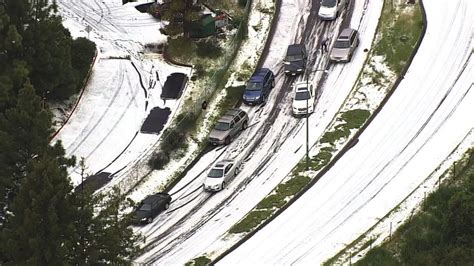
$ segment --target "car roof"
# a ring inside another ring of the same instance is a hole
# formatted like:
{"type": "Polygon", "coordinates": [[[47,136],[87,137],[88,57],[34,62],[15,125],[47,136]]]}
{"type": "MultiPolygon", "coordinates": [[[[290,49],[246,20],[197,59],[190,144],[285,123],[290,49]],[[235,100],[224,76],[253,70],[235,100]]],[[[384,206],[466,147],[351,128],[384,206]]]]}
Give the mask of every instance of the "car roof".
{"type": "Polygon", "coordinates": [[[305,85],[304,87],[302,86],[294,88],[297,90],[295,91],[308,91],[307,87],[305,85]]]}
{"type": "Polygon", "coordinates": [[[233,160],[227,159],[223,159],[225,160],[222,160],[216,163],[213,168],[224,168],[231,163],[233,163],[233,160]]]}
{"type": "Polygon", "coordinates": [[[349,39],[349,38],[351,34],[351,33],[355,30],[350,28],[346,28],[342,30],[338,38],[339,39],[349,39]]]}
{"type": "Polygon", "coordinates": [[[260,68],[255,71],[249,81],[252,82],[263,82],[265,76],[270,70],[267,68],[260,68]]]}
{"type": "Polygon", "coordinates": [[[289,45],[287,49],[287,55],[298,54],[304,49],[304,44],[291,44],[293,45],[289,45]]]}
{"type": "Polygon", "coordinates": [[[294,85],[294,87],[296,90],[300,88],[305,88],[305,90],[308,86],[308,83],[305,81],[299,81],[301,82],[296,82],[294,85]]]}
{"type": "Polygon", "coordinates": [[[218,120],[218,122],[229,123],[231,122],[234,117],[235,116],[225,115],[221,117],[218,120]]]}
{"type": "Polygon", "coordinates": [[[169,197],[169,195],[165,193],[158,193],[156,194],[150,195],[145,198],[142,202],[143,203],[152,203],[161,200],[163,200],[169,197]]]}
{"type": "Polygon", "coordinates": [[[234,117],[241,112],[243,111],[237,108],[232,108],[228,110],[227,110],[225,114],[218,119],[218,122],[222,122],[226,123],[231,122],[234,117]]]}

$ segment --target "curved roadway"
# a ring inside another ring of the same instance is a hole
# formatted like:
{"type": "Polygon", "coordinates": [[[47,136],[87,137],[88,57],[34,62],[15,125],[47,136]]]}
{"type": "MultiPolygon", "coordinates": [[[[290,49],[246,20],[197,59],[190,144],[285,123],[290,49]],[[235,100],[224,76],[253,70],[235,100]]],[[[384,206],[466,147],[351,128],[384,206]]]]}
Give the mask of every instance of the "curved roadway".
{"type": "Polygon", "coordinates": [[[474,95],[473,85],[474,69],[474,16],[474,2],[469,0],[446,1],[425,1],[427,20],[427,31],[419,49],[405,77],[382,110],[360,137],[357,145],[348,151],[317,183],[283,213],[233,252],[221,260],[219,264],[253,265],[258,264],[310,264],[319,263],[331,257],[366,231],[424,181],[474,128],[474,95]]]}
{"type": "MultiPolygon", "coordinates": [[[[217,148],[205,155],[171,191],[173,201],[169,211],[158,216],[152,224],[136,229],[146,237],[145,253],[135,261],[139,263],[178,264],[184,263],[208,250],[221,250],[229,247],[233,242],[223,243],[221,239],[229,228],[239,220],[277,185],[286,177],[293,167],[304,155],[305,132],[304,127],[304,120],[294,118],[291,114],[291,84],[294,78],[285,78],[282,72],[282,60],[288,44],[303,41],[310,52],[310,65],[313,70],[326,68],[327,54],[322,55],[318,49],[318,42],[325,36],[335,36],[342,24],[342,19],[332,22],[322,22],[316,19],[318,5],[311,6],[313,2],[284,0],[267,57],[263,60],[263,67],[270,67],[276,74],[276,85],[266,105],[262,107],[241,107],[248,111],[250,118],[250,127],[229,146],[217,148]],[[202,192],[202,183],[208,167],[217,159],[231,157],[244,160],[243,171],[222,191],[214,194],[202,192]]],[[[362,48],[370,48],[382,5],[367,6],[363,1],[355,4],[351,20],[353,27],[358,28],[361,34],[361,47],[355,55],[351,64],[340,64],[330,68],[330,72],[319,94],[319,100],[315,113],[309,118],[311,130],[310,145],[313,145],[329,124],[350,92],[367,55],[362,48]]],[[[321,72],[310,75],[310,82],[314,83],[321,78],[321,72]]]]}

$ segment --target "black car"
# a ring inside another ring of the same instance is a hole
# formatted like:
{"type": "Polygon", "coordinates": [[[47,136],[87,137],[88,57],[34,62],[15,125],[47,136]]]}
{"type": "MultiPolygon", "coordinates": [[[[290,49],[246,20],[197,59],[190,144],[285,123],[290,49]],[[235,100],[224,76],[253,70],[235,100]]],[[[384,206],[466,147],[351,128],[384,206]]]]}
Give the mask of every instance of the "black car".
{"type": "Polygon", "coordinates": [[[258,104],[265,103],[270,91],[274,86],[275,82],[274,81],[274,74],[270,69],[266,68],[263,68],[256,70],[252,76],[247,83],[246,89],[243,94],[243,102],[248,105],[254,105],[258,104]]]}
{"type": "Polygon", "coordinates": [[[143,199],[135,210],[132,220],[133,224],[140,224],[151,223],[156,216],[165,210],[168,209],[171,201],[171,196],[166,193],[159,193],[147,196],[144,200],[143,199]]]}
{"type": "Polygon", "coordinates": [[[304,44],[293,44],[289,46],[288,45],[286,56],[284,61],[285,67],[285,74],[290,75],[296,75],[304,72],[306,67],[307,58],[307,54],[306,49],[304,44]]]}

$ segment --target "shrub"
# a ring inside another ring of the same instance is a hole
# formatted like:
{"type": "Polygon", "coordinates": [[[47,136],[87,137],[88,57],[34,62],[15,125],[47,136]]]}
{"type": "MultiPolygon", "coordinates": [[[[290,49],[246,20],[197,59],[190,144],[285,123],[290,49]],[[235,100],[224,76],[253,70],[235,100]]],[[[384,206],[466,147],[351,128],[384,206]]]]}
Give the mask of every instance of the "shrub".
{"type": "Polygon", "coordinates": [[[89,71],[89,69],[95,54],[96,46],[94,42],[92,42],[85,38],[81,37],[73,40],[71,48],[71,62],[73,67],[77,72],[78,82],[77,86],[79,90],[83,85],[83,83],[89,71]]]}
{"type": "Polygon", "coordinates": [[[171,154],[177,147],[181,147],[182,144],[185,143],[185,133],[181,131],[180,130],[179,132],[177,128],[171,128],[166,130],[163,134],[163,137],[161,141],[160,148],[161,151],[167,154],[171,154]]]}
{"type": "Polygon", "coordinates": [[[180,36],[176,38],[168,38],[168,42],[167,51],[172,58],[176,58],[180,59],[184,61],[189,61],[192,57],[193,52],[195,48],[195,45],[193,41],[186,37],[180,36]]]}
{"type": "Polygon", "coordinates": [[[222,49],[217,42],[216,42],[212,40],[204,40],[197,43],[197,45],[196,54],[200,57],[212,58],[216,58],[222,55],[222,49]]]}
{"type": "Polygon", "coordinates": [[[154,168],[152,169],[156,169],[160,170],[163,169],[164,165],[166,165],[170,160],[169,155],[165,153],[161,152],[158,152],[153,155],[149,162],[150,167],[154,168]]]}
{"type": "Polygon", "coordinates": [[[247,2],[247,0],[238,0],[238,3],[240,7],[244,8],[246,6],[247,2]]]}

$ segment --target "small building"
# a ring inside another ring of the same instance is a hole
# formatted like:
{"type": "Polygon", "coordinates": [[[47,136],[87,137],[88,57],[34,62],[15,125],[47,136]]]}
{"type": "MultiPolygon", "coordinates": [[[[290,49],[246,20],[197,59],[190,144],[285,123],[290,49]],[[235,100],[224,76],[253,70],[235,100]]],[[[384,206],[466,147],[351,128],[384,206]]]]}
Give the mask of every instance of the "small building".
{"type": "Polygon", "coordinates": [[[210,36],[215,34],[217,30],[227,26],[229,20],[228,15],[224,12],[219,11],[215,14],[213,13],[209,13],[201,15],[199,19],[190,23],[187,31],[189,37],[194,38],[201,38],[210,36]]]}

